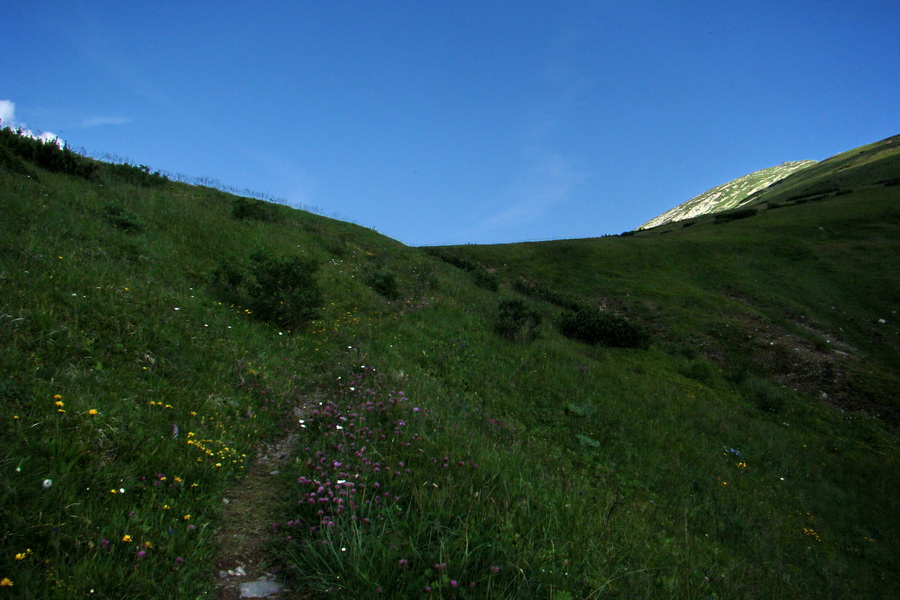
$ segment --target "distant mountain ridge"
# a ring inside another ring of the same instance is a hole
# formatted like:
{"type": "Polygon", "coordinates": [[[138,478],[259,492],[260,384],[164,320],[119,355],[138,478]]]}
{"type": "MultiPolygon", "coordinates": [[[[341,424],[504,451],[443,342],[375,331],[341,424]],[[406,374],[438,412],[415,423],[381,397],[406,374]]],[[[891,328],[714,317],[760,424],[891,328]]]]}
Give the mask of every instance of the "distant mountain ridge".
{"type": "Polygon", "coordinates": [[[700,215],[724,211],[737,207],[747,198],[796,172],[817,164],[814,160],[783,162],[779,165],[756,171],[711,189],[687,201],[643,224],[638,229],[647,229],[673,222],[692,218],[700,215]]]}

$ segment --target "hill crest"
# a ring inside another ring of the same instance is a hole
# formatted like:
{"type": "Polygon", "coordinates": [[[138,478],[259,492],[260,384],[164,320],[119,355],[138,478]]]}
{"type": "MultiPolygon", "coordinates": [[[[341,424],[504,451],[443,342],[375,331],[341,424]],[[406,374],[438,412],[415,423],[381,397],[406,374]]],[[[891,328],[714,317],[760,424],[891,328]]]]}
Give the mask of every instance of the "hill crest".
{"type": "Polygon", "coordinates": [[[671,209],[640,226],[638,229],[646,229],[711,213],[719,212],[738,207],[744,199],[798,171],[816,164],[814,160],[790,161],[753,172],[711,189],[671,209]]]}

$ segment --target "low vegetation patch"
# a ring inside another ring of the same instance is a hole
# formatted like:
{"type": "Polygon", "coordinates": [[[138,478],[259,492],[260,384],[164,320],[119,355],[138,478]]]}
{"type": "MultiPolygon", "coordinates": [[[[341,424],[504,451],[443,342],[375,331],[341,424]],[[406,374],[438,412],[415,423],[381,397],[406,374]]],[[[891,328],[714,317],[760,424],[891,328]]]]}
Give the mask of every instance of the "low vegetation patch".
{"type": "Polygon", "coordinates": [[[586,307],[576,311],[570,311],[562,315],[557,324],[562,334],[570,338],[589,344],[601,344],[607,346],[625,348],[639,348],[646,347],[649,342],[649,336],[645,330],[627,318],[612,312],[592,307],[586,307]]]}
{"type": "Polygon", "coordinates": [[[382,296],[389,300],[396,300],[400,298],[400,291],[398,281],[396,275],[387,269],[383,268],[379,268],[367,275],[365,280],[367,285],[382,296]]]}
{"type": "Polygon", "coordinates": [[[510,340],[527,341],[537,337],[542,319],[541,314],[535,310],[528,307],[522,299],[506,299],[499,302],[494,323],[494,330],[497,334],[510,340]]]}
{"type": "Polygon", "coordinates": [[[743,209],[739,209],[715,214],[713,223],[716,224],[724,223],[736,220],[743,219],[755,216],[757,214],[758,210],[754,208],[747,208],[743,209]]]}
{"type": "Polygon", "coordinates": [[[237,220],[244,221],[274,222],[280,220],[280,216],[279,207],[273,203],[255,199],[240,197],[236,197],[232,203],[232,217],[237,220]]]}

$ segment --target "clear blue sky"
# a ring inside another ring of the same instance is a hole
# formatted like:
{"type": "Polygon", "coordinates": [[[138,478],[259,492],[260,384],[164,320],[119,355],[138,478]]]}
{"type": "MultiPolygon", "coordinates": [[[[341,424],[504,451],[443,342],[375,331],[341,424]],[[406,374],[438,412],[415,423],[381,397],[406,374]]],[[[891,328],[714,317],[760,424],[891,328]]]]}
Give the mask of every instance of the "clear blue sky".
{"type": "Polygon", "coordinates": [[[900,4],[895,0],[878,2],[732,1],[633,2],[459,1],[133,2],[5,1],[0,12],[0,98],[7,121],[55,134],[94,155],[109,153],[165,171],[213,178],[236,188],[249,188],[370,227],[410,245],[507,242],[596,236],[630,230],[699,193],[744,174],[788,160],[820,159],[900,132],[900,4]]]}

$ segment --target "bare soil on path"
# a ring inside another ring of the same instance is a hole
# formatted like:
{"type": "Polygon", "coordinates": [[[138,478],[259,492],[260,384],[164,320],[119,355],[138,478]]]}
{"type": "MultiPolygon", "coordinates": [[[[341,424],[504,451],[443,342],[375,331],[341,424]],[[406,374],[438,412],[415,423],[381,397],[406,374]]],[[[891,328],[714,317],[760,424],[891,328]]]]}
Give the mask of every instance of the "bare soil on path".
{"type": "MultiPolygon", "coordinates": [[[[276,512],[280,502],[277,476],[282,468],[295,458],[297,447],[303,432],[300,422],[321,399],[316,396],[308,396],[294,408],[289,427],[276,440],[260,444],[257,448],[257,454],[241,480],[225,494],[221,525],[216,540],[219,551],[215,564],[216,591],[214,598],[218,600],[237,600],[241,598],[241,585],[265,578],[273,581],[277,578],[270,568],[265,548],[271,526],[278,518],[276,512]]],[[[306,598],[301,592],[285,588],[264,597],[279,600],[306,598]]]]}

